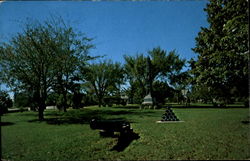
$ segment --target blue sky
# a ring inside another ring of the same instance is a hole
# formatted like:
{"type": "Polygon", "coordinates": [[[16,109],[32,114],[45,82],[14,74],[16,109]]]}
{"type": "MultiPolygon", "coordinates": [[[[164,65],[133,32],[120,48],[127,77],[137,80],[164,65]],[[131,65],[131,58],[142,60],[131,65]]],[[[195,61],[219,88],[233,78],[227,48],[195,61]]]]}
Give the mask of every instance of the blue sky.
{"type": "Polygon", "coordinates": [[[206,6],[207,0],[197,1],[148,1],[142,2],[122,1],[118,2],[64,1],[10,1],[0,3],[0,42],[7,41],[18,32],[22,31],[23,24],[27,21],[27,18],[43,21],[53,15],[60,16],[75,29],[84,33],[89,37],[94,38],[95,49],[91,50],[91,55],[108,55],[103,59],[111,59],[119,62],[124,63],[123,54],[134,55],[138,53],[142,53],[146,54],[149,50],[159,46],[168,52],[175,49],[180,56],[188,60],[197,55],[190,49],[195,47],[195,38],[200,30],[200,27],[204,27],[208,26],[206,18],[206,14],[203,10],[206,6]]]}
{"type": "Polygon", "coordinates": [[[137,53],[145,53],[153,48],[159,46],[163,49],[169,51],[175,49],[179,55],[183,58],[189,59],[196,56],[191,49],[195,46],[195,38],[200,30],[200,26],[207,26],[206,14],[203,10],[206,6],[207,0],[203,1],[154,1],[136,2],[129,1],[113,2],[105,2],[61,1],[25,1],[18,1],[4,2],[0,4],[0,41],[6,41],[12,36],[21,31],[23,22],[26,22],[26,18],[36,19],[42,21],[46,19],[51,15],[59,15],[72,26],[79,31],[86,33],[87,36],[94,38],[93,42],[97,48],[91,51],[91,55],[107,55],[104,59],[110,59],[124,63],[123,54],[134,55],[137,53]]]}

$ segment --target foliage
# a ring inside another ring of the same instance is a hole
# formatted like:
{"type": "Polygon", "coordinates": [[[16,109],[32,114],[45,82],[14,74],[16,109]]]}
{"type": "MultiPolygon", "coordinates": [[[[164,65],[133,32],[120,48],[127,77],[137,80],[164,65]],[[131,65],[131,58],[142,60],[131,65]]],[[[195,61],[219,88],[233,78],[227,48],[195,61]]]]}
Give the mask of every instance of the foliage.
{"type": "Polygon", "coordinates": [[[32,101],[31,95],[26,91],[21,91],[23,92],[15,93],[14,96],[14,106],[19,108],[24,107],[30,107],[30,104],[32,101]]]}
{"type": "Polygon", "coordinates": [[[171,99],[174,95],[174,89],[168,86],[167,83],[159,81],[155,81],[153,84],[153,88],[154,90],[152,94],[152,95],[156,100],[156,102],[164,105],[165,103],[166,98],[171,99]]]}
{"type": "MultiPolygon", "coordinates": [[[[182,82],[180,82],[181,78],[186,79],[186,78],[188,74],[181,71],[183,68],[185,64],[185,59],[182,59],[177,55],[175,50],[171,51],[168,53],[164,50],[163,50],[159,47],[155,48],[154,48],[150,51],[148,51],[148,53],[151,58],[151,78],[153,82],[156,81],[160,81],[167,84],[164,86],[169,86],[171,85],[176,87],[180,84],[185,84],[182,82]]],[[[129,92],[126,93],[128,93],[130,98],[132,98],[132,102],[141,103],[141,101],[146,94],[146,88],[145,90],[147,76],[146,75],[146,66],[147,62],[146,57],[142,54],[138,54],[135,56],[131,56],[125,55],[124,58],[126,63],[125,65],[126,77],[129,81],[130,85],[129,92]]],[[[153,91],[154,93],[154,88],[153,91]]]]}
{"type": "Polygon", "coordinates": [[[167,83],[174,85],[176,82],[177,81],[172,78],[179,75],[185,64],[185,59],[181,59],[175,50],[173,50],[168,53],[166,52],[168,51],[163,50],[159,47],[155,48],[154,48],[150,51],[148,51],[148,53],[151,57],[152,65],[152,79],[155,80],[159,78],[162,80],[166,80],[170,82],[167,83]]]}
{"type": "Polygon", "coordinates": [[[58,94],[54,92],[50,92],[50,94],[49,92],[46,100],[46,105],[49,106],[56,106],[56,102],[58,95],[58,94]]]}
{"type": "Polygon", "coordinates": [[[1,115],[7,112],[8,110],[8,108],[12,107],[13,103],[8,93],[4,91],[0,90],[0,115],[1,115]]]}
{"type": "Polygon", "coordinates": [[[73,109],[82,108],[84,104],[83,101],[84,94],[78,92],[74,92],[73,94],[72,101],[72,107],[75,108],[73,109]]]}
{"type": "Polygon", "coordinates": [[[146,81],[146,58],[142,55],[144,54],[138,54],[135,56],[130,56],[124,55],[125,63],[126,61],[125,67],[126,79],[129,80],[130,87],[128,91],[127,90],[128,95],[133,103],[141,103],[143,97],[145,96],[146,90],[145,88],[146,84],[145,79],[146,81]]]}
{"type": "Polygon", "coordinates": [[[97,96],[99,106],[103,105],[103,100],[104,96],[110,95],[116,91],[120,91],[120,85],[123,83],[124,79],[124,74],[122,66],[118,63],[113,63],[110,59],[109,61],[105,61],[95,64],[91,64],[87,67],[82,69],[83,76],[84,78],[89,84],[95,92],[96,98],[97,96]]]}
{"type": "Polygon", "coordinates": [[[126,100],[123,100],[120,95],[116,95],[118,96],[107,96],[103,98],[103,102],[105,107],[106,105],[110,107],[114,104],[119,105],[124,105],[125,107],[126,103],[126,100]]]}
{"type": "Polygon", "coordinates": [[[213,1],[211,0],[204,9],[207,13],[207,19],[210,25],[207,27],[202,27],[196,38],[196,47],[192,49],[198,54],[198,61],[192,61],[193,72],[195,79],[195,84],[201,88],[205,85],[206,87],[210,88],[210,91],[219,90],[214,96],[228,100],[232,97],[248,97],[248,66],[249,44],[249,35],[248,31],[249,27],[249,16],[248,1],[244,0],[225,0],[213,1]]]}
{"type": "Polygon", "coordinates": [[[89,49],[93,48],[94,46],[90,43],[92,39],[87,37],[82,33],[75,33],[72,28],[73,27],[67,26],[59,21],[55,24],[53,33],[54,32],[56,34],[60,33],[60,36],[58,41],[59,45],[57,45],[56,52],[59,53],[56,64],[56,66],[55,70],[57,71],[55,84],[54,84],[53,88],[60,96],[60,107],[66,111],[66,109],[69,105],[67,98],[67,96],[70,89],[71,92],[75,92],[76,84],[75,82],[80,80],[79,75],[80,66],[84,64],[89,60],[94,59],[94,57],[89,56],[89,52],[88,54],[89,49]]]}
{"type": "Polygon", "coordinates": [[[43,112],[46,107],[46,100],[48,92],[53,88],[59,93],[63,93],[63,102],[65,103],[68,86],[68,82],[73,72],[76,68],[74,64],[78,61],[81,61],[81,65],[88,57],[87,52],[92,46],[88,43],[92,40],[76,33],[75,33],[71,27],[65,25],[62,19],[55,20],[53,19],[50,21],[48,20],[43,23],[36,22],[27,24],[24,28],[23,32],[18,34],[11,39],[9,43],[4,43],[0,48],[0,66],[2,75],[1,79],[5,82],[9,84],[9,86],[21,88],[31,92],[35,95],[37,103],[39,107],[39,116],[40,120],[43,120],[43,112]]]}
{"type": "Polygon", "coordinates": [[[85,94],[83,97],[82,101],[84,106],[87,106],[94,105],[98,104],[98,102],[95,96],[96,95],[90,94],[85,94]]]}

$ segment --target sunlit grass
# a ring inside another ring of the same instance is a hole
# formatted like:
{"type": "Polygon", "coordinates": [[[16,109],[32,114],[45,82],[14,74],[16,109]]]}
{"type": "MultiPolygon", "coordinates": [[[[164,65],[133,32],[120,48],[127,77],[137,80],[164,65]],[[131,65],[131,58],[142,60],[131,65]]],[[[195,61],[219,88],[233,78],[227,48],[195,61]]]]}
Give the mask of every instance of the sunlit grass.
{"type": "Polygon", "coordinates": [[[132,107],[128,109],[121,107],[107,107],[103,108],[93,107],[88,108],[76,110],[70,110],[66,113],[50,110],[45,111],[45,117],[48,121],[42,122],[37,121],[37,113],[33,112],[13,113],[4,115],[1,119],[7,125],[1,126],[2,140],[2,158],[13,160],[95,160],[100,159],[115,160],[119,159],[124,160],[159,160],[180,159],[184,160],[189,159],[250,159],[249,149],[250,147],[249,138],[249,125],[241,122],[249,119],[249,109],[245,108],[223,109],[214,109],[190,108],[186,109],[172,108],[179,119],[185,122],[158,124],[155,122],[160,119],[165,110],[151,110],[147,109],[141,110],[132,107]],[[99,136],[98,130],[91,130],[88,123],[92,117],[106,119],[118,118],[130,121],[135,133],[139,134],[140,138],[131,142],[131,143],[123,152],[110,151],[117,143],[117,138],[103,138],[99,136]]]}

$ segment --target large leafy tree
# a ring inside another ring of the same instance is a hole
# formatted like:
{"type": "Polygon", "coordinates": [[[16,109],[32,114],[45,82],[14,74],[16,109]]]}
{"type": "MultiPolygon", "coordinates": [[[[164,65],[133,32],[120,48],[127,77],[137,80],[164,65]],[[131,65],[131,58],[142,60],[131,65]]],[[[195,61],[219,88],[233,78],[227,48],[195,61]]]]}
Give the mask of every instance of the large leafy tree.
{"type": "Polygon", "coordinates": [[[137,54],[136,56],[132,56],[124,55],[124,58],[126,62],[125,65],[124,69],[125,67],[126,78],[129,82],[130,86],[129,91],[126,92],[128,93],[130,98],[132,99],[131,102],[135,102],[137,103],[141,102],[141,99],[145,96],[146,90],[146,81],[145,83],[146,77],[146,58],[142,55],[144,54],[137,54]]]}
{"type": "MultiPolygon", "coordinates": [[[[73,73],[75,69],[74,63],[76,63],[79,58],[80,61],[82,57],[86,57],[86,53],[90,47],[88,43],[90,40],[83,36],[76,34],[71,27],[49,20],[43,23],[36,22],[26,25],[23,32],[19,33],[10,40],[10,42],[2,44],[0,49],[0,61],[1,77],[3,81],[16,88],[21,88],[31,92],[34,96],[34,101],[36,101],[38,105],[39,117],[40,121],[44,119],[43,111],[46,107],[46,100],[48,92],[58,83],[58,80],[65,82],[69,79],[69,73],[73,73]]],[[[63,83],[64,88],[67,88],[67,84],[63,83]]]]}
{"type": "Polygon", "coordinates": [[[213,1],[211,0],[204,9],[207,13],[207,19],[210,25],[207,27],[202,27],[196,38],[196,47],[192,49],[198,54],[198,61],[192,61],[192,72],[195,78],[195,84],[201,88],[204,85],[210,89],[207,91],[216,91],[214,97],[222,98],[228,100],[232,97],[248,97],[248,66],[249,44],[248,29],[249,27],[248,0],[221,0],[213,1]]]}
{"type": "Polygon", "coordinates": [[[172,85],[176,83],[177,81],[173,79],[174,77],[179,75],[182,73],[181,71],[183,68],[185,64],[185,59],[181,59],[177,53],[176,50],[173,50],[168,53],[164,50],[159,47],[155,48],[154,48],[150,51],[147,53],[150,55],[152,64],[152,78],[153,80],[158,79],[165,80],[169,81],[167,82],[172,85]]]}
{"type": "Polygon", "coordinates": [[[93,64],[91,64],[84,68],[82,68],[82,71],[83,77],[94,91],[95,91],[95,95],[97,96],[99,107],[103,104],[103,98],[108,95],[108,93],[112,92],[115,90],[120,90],[119,88],[122,83],[123,83],[124,79],[124,71],[120,63],[113,63],[113,62],[109,60],[110,61],[104,61],[99,63],[93,64]]]}
{"type": "MultiPolygon", "coordinates": [[[[151,49],[148,53],[151,59],[151,76],[152,82],[159,80],[166,83],[166,85],[171,86],[169,85],[174,85],[179,81],[175,78],[178,76],[183,73],[181,71],[185,63],[184,59],[179,58],[179,56],[177,55],[175,50],[171,51],[168,53],[164,50],[163,50],[159,47],[151,49]]],[[[139,54],[141,55],[131,56],[125,55],[124,57],[126,62],[125,65],[126,76],[130,84],[130,88],[131,92],[128,92],[132,98],[137,98],[137,100],[140,100],[145,96],[146,92],[145,86],[146,84],[146,77],[147,79],[146,72],[147,59],[143,54],[139,54]],[[135,97],[134,94],[138,94],[135,97]],[[137,92],[140,91],[139,93],[137,92]]],[[[156,95],[153,88],[152,95],[156,95]]]]}
{"type": "Polygon", "coordinates": [[[95,46],[90,43],[92,39],[87,37],[82,33],[79,32],[77,33],[73,31],[72,27],[68,26],[64,23],[62,19],[55,19],[51,22],[55,25],[52,26],[49,24],[51,34],[58,36],[57,40],[55,40],[54,49],[56,53],[58,53],[55,63],[56,76],[56,80],[54,84],[53,89],[58,94],[61,101],[59,103],[65,112],[68,105],[67,102],[67,94],[70,92],[75,93],[76,88],[77,84],[76,82],[80,80],[79,72],[80,70],[80,66],[85,65],[86,61],[96,58],[89,56],[89,50],[95,46]]]}

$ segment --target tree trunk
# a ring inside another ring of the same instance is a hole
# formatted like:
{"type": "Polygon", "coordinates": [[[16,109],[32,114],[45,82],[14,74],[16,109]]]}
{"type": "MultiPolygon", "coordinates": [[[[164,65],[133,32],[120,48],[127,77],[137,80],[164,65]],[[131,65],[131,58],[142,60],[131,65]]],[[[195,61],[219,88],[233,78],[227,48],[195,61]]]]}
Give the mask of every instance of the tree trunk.
{"type": "Polygon", "coordinates": [[[101,99],[102,101],[101,97],[98,97],[98,106],[101,107],[102,103],[102,102],[101,99]]]}
{"type": "Polygon", "coordinates": [[[47,95],[46,90],[46,89],[41,90],[41,89],[39,90],[40,92],[39,96],[40,94],[38,101],[38,113],[39,117],[38,115],[40,121],[43,121],[44,119],[44,113],[43,113],[46,108],[46,103],[45,103],[47,95]]]}
{"type": "Polygon", "coordinates": [[[40,106],[38,112],[39,110],[39,120],[41,121],[45,120],[44,119],[43,111],[45,110],[41,109],[41,108],[40,106]]]}
{"type": "Polygon", "coordinates": [[[45,102],[41,102],[39,105],[38,113],[39,115],[39,120],[42,121],[44,120],[44,113],[43,113],[45,108],[46,108],[45,102]]]}
{"type": "Polygon", "coordinates": [[[67,95],[65,91],[63,94],[63,106],[64,112],[67,112],[67,108],[66,110],[67,106],[67,95]]]}

